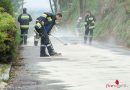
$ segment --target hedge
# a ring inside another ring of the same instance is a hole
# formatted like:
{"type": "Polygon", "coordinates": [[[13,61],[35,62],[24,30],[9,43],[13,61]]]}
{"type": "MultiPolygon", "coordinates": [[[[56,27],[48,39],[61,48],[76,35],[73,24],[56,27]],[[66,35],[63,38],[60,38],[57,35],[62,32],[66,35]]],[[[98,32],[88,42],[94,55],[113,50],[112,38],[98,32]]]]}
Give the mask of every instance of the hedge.
{"type": "Polygon", "coordinates": [[[11,2],[13,1],[9,0],[0,0],[0,7],[4,8],[4,11],[10,14],[11,15],[13,15],[13,8],[11,2]]]}
{"type": "Polygon", "coordinates": [[[17,43],[16,41],[17,31],[15,19],[9,14],[5,12],[1,11],[4,9],[0,8],[0,62],[9,62],[13,60],[15,53],[17,43]]]}

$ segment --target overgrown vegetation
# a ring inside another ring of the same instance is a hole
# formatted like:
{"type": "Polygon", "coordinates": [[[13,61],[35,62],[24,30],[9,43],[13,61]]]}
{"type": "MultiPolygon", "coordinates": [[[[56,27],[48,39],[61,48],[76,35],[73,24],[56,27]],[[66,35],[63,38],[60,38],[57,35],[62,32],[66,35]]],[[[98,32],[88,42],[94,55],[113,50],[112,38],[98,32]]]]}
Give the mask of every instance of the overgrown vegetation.
{"type": "Polygon", "coordinates": [[[20,40],[19,33],[17,29],[15,18],[13,16],[13,7],[11,1],[12,0],[1,0],[0,3],[0,63],[8,63],[15,59],[16,55],[17,46],[18,46],[20,40]]]}
{"type": "Polygon", "coordinates": [[[19,13],[20,15],[22,11],[22,6],[23,0],[11,0],[11,3],[13,7],[13,12],[15,17],[18,17],[19,13]]]}
{"type": "MultiPolygon", "coordinates": [[[[97,21],[96,22],[95,35],[95,39],[101,40],[102,41],[106,41],[110,39],[113,39],[115,43],[122,44],[126,46],[130,47],[130,32],[129,28],[130,22],[130,0],[63,0],[61,1],[59,0],[60,8],[62,12],[64,17],[63,19],[65,23],[64,26],[65,24],[69,25],[68,27],[72,29],[70,30],[74,30],[74,25],[76,25],[76,22],[79,16],[82,16],[84,20],[85,12],[86,10],[90,10],[96,17],[97,21]]],[[[83,31],[84,33],[84,30],[83,31]]]]}
{"type": "Polygon", "coordinates": [[[13,8],[11,2],[11,0],[0,0],[0,7],[4,8],[4,11],[10,14],[11,15],[13,15],[13,8]]]}
{"type": "Polygon", "coordinates": [[[14,57],[16,46],[16,34],[17,30],[16,28],[16,24],[13,17],[7,13],[5,12],[0,12],[0,61],[3,62],[10,62],[14,57]]]}

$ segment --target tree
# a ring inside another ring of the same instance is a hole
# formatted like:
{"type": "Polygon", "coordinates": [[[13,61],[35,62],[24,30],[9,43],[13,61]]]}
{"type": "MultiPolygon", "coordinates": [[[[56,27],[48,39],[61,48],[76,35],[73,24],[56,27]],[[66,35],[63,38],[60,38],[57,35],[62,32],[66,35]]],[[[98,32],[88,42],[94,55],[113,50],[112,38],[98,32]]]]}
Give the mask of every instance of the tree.
{"type": "Polygon", "coordinates": [[[82,18],[83,14],[83,9],[84,11],[83,6],[83,0],[80,0],[80,15],[82,18]]]}
{"type": "Polygon", "coordinates": [[[4,8],[5,12],[9,13],[9,14],[13,15],[13,8],[11,4],[11,0],[1,0],[0,3],[0,7],[4,8]]]}
{"type": "Polygon", "coordinates": [[[60,2],[61,4],[60,0],[53,0],[55,12],[56,13],[60,11],[60,2]]]}
{"type": "Polygon", "coordinates": [[[125,2],[125,6],[126,14],[130,14],[130,0],[126,0],[125,2]]]}
{"type": "Polygon", "coordinates": [[[50,5],[52,13],[54,13],[52,2],[53,1],[49,0],[50,5]]]}
{"type": "Polygon", "coordinates": [[[11,0],[11,4],[12,2],[14,12],[18,12],[20,10],[21,12],[22,8],[23,0],[11,0]]]}

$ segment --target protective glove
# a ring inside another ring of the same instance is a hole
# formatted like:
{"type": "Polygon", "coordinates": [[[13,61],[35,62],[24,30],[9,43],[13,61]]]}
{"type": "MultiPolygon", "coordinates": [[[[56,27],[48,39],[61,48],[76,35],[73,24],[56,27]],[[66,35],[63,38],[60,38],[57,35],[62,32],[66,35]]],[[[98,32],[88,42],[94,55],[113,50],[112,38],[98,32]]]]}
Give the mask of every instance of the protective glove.
{"type": "Polygon", "coordinates": [[[41,31],[41,29],[37,29],[33,31],[37,34],[35,35],[38,35],[40,37],[43,35],[41,31]]]}

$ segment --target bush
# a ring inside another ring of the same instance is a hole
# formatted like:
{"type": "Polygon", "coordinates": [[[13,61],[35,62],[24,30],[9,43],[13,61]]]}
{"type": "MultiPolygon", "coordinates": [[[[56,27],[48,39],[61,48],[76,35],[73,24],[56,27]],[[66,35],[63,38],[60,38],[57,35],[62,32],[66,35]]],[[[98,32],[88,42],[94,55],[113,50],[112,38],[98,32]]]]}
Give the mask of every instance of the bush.
{"type": "Polygon", "coordinates": [[[9,14],[13,15],[13,8],[11,2],[11,0],[0,0],[0,7],[4,8],[5,12],[9,13],[9,14]]]}
{"type": "Polygon", "coordinates": [[[14,57],[16,45],[16,32],[17,34],[16,24],[14,18],[12,16],[5,12],[0,12],[0,62],[10,62],[14,57]]]}

